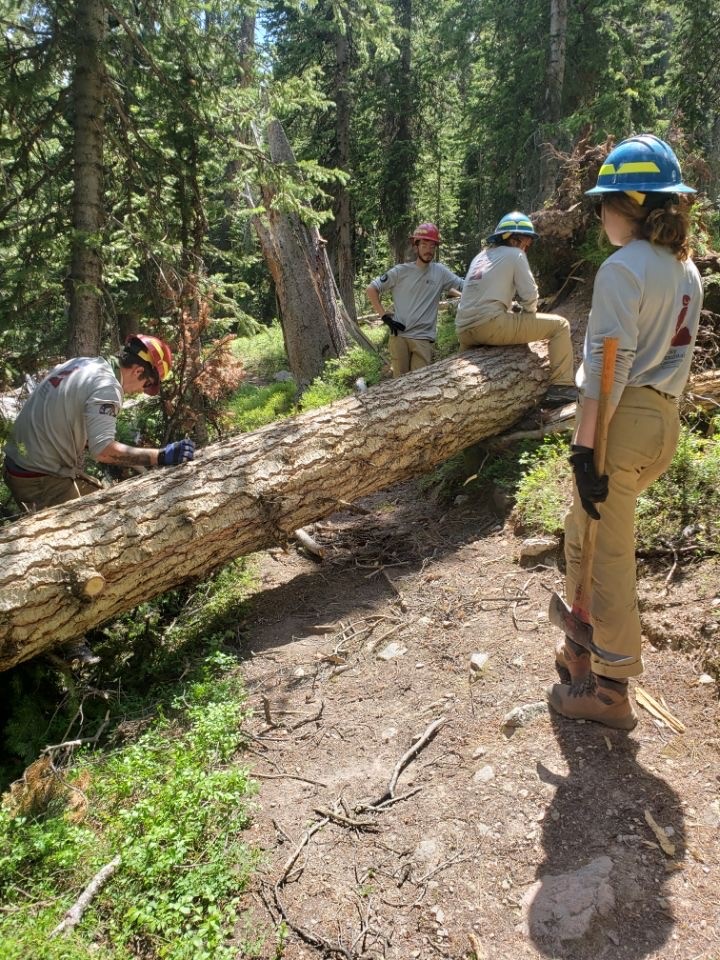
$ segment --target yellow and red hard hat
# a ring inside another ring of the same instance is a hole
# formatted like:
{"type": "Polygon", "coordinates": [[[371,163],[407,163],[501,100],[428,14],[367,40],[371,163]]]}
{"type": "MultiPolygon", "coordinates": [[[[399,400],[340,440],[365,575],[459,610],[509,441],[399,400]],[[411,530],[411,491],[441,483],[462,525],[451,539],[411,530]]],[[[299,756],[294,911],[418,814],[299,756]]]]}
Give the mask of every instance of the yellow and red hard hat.
{"type": "Polygon", "coordinates": [[[155,336],[138,333],[129,335],[126,339],[126,347],[142,361],[152,367],[157,377],[157,381],[152,384],[146,384],[142,392],[153,397],[159,393],[159,384],[169,375],[172,365],[172,353],[167,343],[161,339],[155,336]]]}

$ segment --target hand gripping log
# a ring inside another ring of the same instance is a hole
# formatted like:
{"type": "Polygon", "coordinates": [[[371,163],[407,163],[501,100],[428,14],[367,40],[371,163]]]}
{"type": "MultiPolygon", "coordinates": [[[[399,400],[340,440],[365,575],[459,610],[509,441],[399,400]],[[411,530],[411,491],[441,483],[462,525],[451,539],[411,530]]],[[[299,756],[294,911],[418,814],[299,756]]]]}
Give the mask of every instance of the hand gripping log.
{"type": "MultiPolygon", "coordinates": [[[[568,606],[564,599],[556,592],[552,594],[548,614],[550,621],[575,642],[605,661],[618,665],[630,662],[633,658],[602,649],[593,640],[593,627],[590,614],[590,603],[592,592],[592,570],[598,521],[586,515],[578,580],[572,605],[568,606]]],[[[603,355],[600,391],[594,441],[594,465],[598,476],[604,473],[609,420],[609,400],[613,382],[618,342],[618,338],[605,338],[603,344],[603,355]]]]}

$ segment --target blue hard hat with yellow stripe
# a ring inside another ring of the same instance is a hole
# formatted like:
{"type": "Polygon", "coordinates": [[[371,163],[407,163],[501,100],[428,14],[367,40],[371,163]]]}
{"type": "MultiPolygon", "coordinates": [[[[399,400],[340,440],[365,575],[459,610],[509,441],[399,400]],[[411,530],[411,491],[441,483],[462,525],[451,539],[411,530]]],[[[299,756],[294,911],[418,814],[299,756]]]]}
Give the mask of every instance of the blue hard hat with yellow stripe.
{"type": "Polygon", "coordinates": [[[533,225],[529,217],[520,211],[512,211],[501,218],[496,227],[494,233],[487,238],[487,243],[494,243],[502,239],[507,239],[513,234],[526,236],[536,240],[539,236],[534,230],[533,225]]]}
{"type": "Polygon", "coordinates": [[[661,139],[651,134],[641,134],[624,140],[609,153],[600,169],[596,186],[586,192],[587,196],[615,192],[641,195],[635,198],[641,205],[645,200],[641,196],[647,193],[696,193],[694,189],[683,183],[679,162],[671,147],[661,139]]]}

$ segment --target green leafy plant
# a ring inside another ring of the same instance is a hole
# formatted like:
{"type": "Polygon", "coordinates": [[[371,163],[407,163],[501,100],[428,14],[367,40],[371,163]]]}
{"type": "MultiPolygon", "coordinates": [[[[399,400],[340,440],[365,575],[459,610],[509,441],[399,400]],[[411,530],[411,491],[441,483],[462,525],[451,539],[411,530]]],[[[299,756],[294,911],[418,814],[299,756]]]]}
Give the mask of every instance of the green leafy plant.
{"type": "Polygon", "coordinates": [[[379,354],[367,350],[359,346],[354,346],[342,357],[328,361],[325,365],[322,377],[315,379],[300,399],[299,406],[301,411],[316,409],[352,393],[357,379],[364,378],[368,386],[374,385],[380,381],[383,362],[379,354]]]}
{"type": "MultiPolygon", "coordinates": [[[[8,960],[41,955],[30,945],[46,942],[48,932],[97,870],[119,853],[121,864],[82,922],[92,928],[103,952],[94,955],[121,960],[143,943],[143,954],[169,960],[229,960],[237,955],[237,945],[231,945],[240,909],[240,897],[256,864],[258,856],[242,839],[249,822],[249,801],[256,789],[236,756],[243,743],[242,724],[246,709],[244,688],[232,657],[218,653],[208,657],[135,742],[106,754],[85,752],[66,776],[64,800],[55,799],[42,816],[29,817],[7,807],[0,813],[0,896],[12,903],[11,891],[21,889],[27,902],[37,902],[35,909],[6,912],[0,919],[0,955],[8,960]]],[[[47,959],[88,957],[81,926],[63,953],[47,949],[47,959]]],[[[243,956],[256,956],[254,948],[243,956]]]]}

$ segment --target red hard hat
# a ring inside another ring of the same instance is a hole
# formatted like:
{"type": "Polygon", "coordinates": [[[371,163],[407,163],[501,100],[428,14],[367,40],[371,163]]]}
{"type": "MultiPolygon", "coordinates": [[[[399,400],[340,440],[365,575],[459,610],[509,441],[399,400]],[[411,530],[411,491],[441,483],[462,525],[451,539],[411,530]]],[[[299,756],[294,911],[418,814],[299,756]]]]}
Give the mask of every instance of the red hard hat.
{"type": "Polygon", "coordinates": [[[411,236],[412,241],[418,241],[423,239],[431,241],[438,245],[440,244],[441,240],[440,234],[436,225],[430,222],[426,222],[418,225],[411,236]]]}
{"type": "Polygon", "coordinates": [[[129,335],[126,339],[126,347],[145,363],[150,365],[157,375],[158,379],[156,383],[144,385],[143,392],[153,397],[159,393],[159,383],[167,377],[172,366],[172,353],[167,343],[158,337],[139,333],[129,335]]]}

